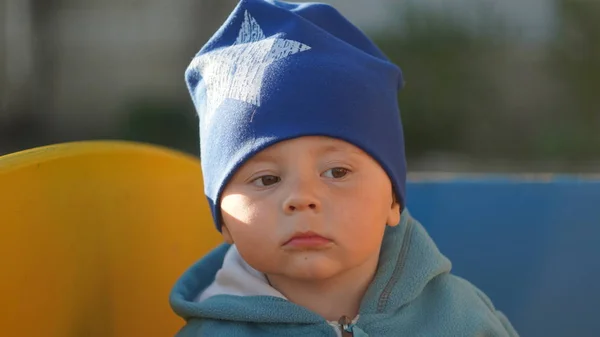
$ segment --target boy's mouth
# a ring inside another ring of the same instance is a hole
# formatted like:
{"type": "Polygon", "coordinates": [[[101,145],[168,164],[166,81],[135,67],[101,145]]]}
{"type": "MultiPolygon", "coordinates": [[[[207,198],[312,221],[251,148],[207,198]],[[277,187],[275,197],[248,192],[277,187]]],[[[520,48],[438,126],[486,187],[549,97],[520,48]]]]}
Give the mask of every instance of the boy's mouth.
{"type": "Polygon", "coordinates": [[[285,247],[292,248],[304,249],[309,248],[318,248],[329,245],[333,240],[324,237],[314,232],[310,231],[308,232],[300,232],[296,233],[282,245],[285,247]]]}

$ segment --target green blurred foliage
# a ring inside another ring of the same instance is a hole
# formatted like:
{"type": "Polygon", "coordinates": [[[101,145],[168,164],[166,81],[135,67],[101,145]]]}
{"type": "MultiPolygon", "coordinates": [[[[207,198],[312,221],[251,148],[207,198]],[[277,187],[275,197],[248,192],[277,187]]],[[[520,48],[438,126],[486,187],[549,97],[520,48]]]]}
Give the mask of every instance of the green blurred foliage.
{"type": "Polygon", "coordinates": [[[374,36],[376,42],[392,61],[402,67],[406,85],[399,96],[409,157],[416,158],[432,153],[460,154],[474,159],[499,158],[518,160],[546,160],[579,161],[600,159],[600,100],[596,94],[600,78],[600,3],[580,0],[561,0],[558,8],[559,24],[556,36],[550,43],[535,45],[525,43],[503,23],[491,17],[482,20],[488,24],[474,31],[448,16],[413,9],[409,10],[402,28],[374,36]]]}
{"type": "Polygon", "coordinates": [[[118,138],[126,140],[149,143],[170,147],[197,156],[199,155],[199,142],[198,123],[196,115],[190,107],[191,103],[187,103],[174,102],[169,100],[147,99],[141,99],[131,103],[125,107],[126,113],[124,113],[125,119],[121,121],[120,129],[118,132],[118,138]]]}
{"type": "Polygon", "coordinates": [[[555,41],[549,50],[551,57],[550,68],[547,70],[556,74],[558,80],[567,84],[564,94],[565,110],[558,121],[547,126],[542,139],[543,151],[553,156],[559,156],[568,160],[579,160],[592,157],[596,159],[600,158],[600,98],[598,94],[600,83],[600,2],[581,0],[561,0],[557,2],[561,15],[560,27],[555,41]]]}

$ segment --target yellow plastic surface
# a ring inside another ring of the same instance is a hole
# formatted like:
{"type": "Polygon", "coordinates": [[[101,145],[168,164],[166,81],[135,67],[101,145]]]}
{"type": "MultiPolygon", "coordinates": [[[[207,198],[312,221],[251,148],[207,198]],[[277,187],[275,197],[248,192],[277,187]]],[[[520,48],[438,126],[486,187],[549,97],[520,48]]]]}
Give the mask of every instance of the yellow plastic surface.
{"type": "Polygon", "coordinates": [[[196,158],[155,146],[123,142],[80,142],[43,147],[0,157],[0,308],[0,336],[43,336],[48,337],[173,336],[184,323],[170,311],[168,296],[174,282],[188,267],[221,241],[221,236],[214,228],[203,191],[200,163],[196,158]]]}

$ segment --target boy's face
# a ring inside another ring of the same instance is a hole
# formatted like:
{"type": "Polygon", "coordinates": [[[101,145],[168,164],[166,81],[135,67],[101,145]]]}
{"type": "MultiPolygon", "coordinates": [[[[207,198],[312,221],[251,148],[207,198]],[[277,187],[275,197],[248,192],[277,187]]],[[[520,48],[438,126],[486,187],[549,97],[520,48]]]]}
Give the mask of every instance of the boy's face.
{"type": "Polygon", "coordinates": [[[391,183],[386,173],[375,160],[358,148],[346,142],[332,138],[311,136],[284,141],[267,148],[250,159],[239,169],[223,191],[221,205],[224,223],[222,231],[227,242],[235,243],[244,260],[256,269],[268,275],[299,280],[314,280],[330,278],[346,271],[377,261],[386,224],[392,226],[397,225],[400,219],[400,206],[393,201],[391,183]],[[304,238],[293,238],[309,234],[304,238]]]}

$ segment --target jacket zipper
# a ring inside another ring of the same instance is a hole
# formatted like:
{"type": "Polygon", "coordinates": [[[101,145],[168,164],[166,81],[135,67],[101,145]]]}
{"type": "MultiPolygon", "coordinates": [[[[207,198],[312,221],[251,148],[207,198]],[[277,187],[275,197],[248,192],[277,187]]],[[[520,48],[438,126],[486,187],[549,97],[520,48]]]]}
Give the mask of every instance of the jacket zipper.
{"type": "Polygon", "coordinates": [[[348,337],[353,336],[353,333],[352,332],[348,332],[347,330],[352,322],[351,319],[344,315],[344,316],[341,317],[338,322],[341,332],[342,337],[348,337]]]}

